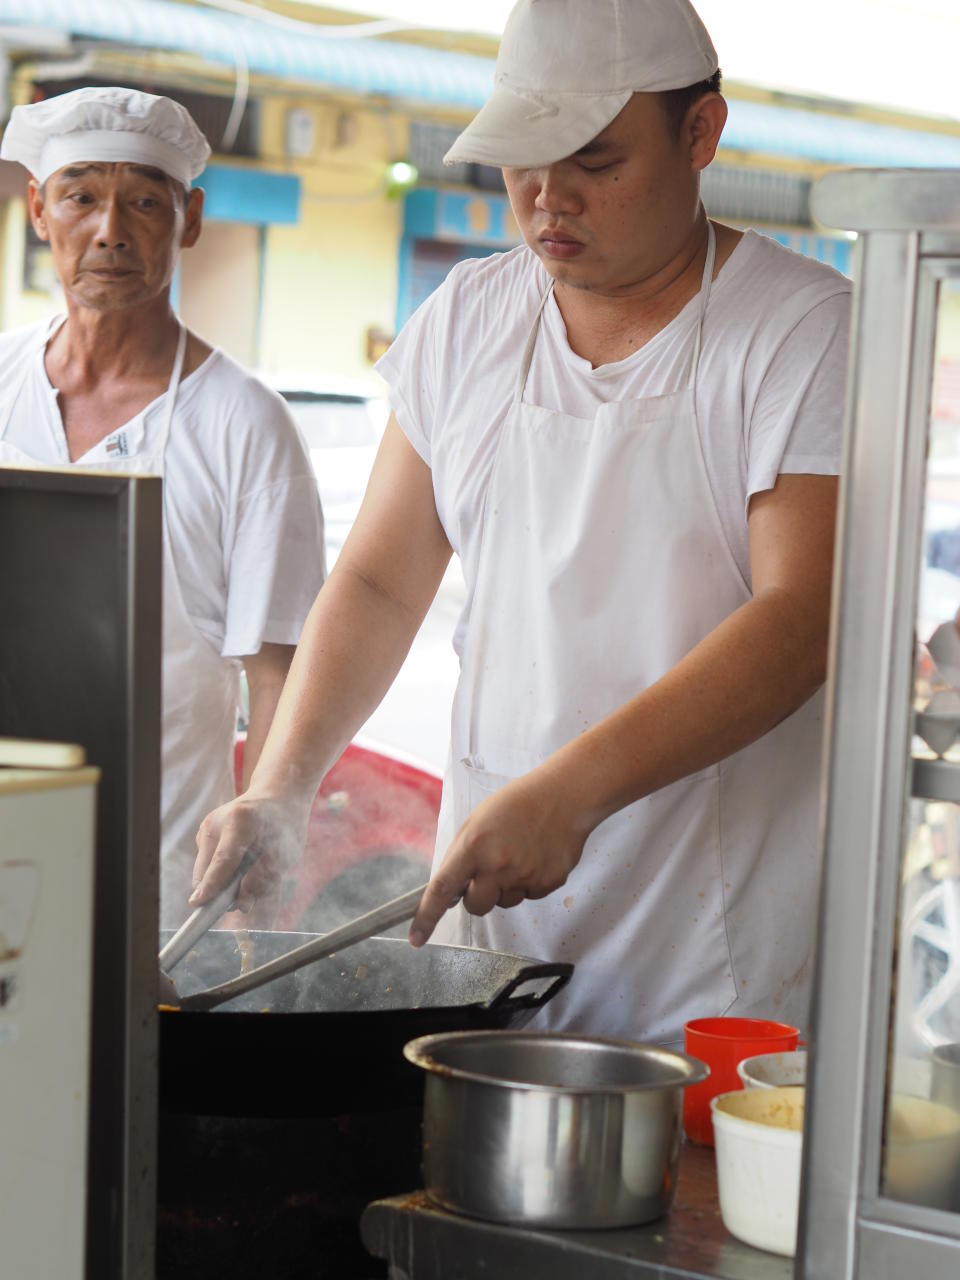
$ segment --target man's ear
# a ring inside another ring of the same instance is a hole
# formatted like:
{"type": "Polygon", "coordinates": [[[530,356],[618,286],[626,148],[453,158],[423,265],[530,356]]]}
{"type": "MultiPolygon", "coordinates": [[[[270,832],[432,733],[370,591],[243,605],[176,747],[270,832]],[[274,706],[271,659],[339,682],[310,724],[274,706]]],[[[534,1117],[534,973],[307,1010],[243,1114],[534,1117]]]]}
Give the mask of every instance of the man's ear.
{"type": "Polygon", "coordinates": [[[36,234],[43,241],[49,241],[49,232],[46,224],[44,203],[45,195],[43,186],[35,179],[31,177],[27,185],[27,207],[31,223],[36,234]]]}
{"type": "Polygon", "coordinates": [[[186,194],[185,219],[183,236],[181,243],[181,248],[190,248],[196,243],[201,233],[204,193],[202,188],[191,188],[186,194]]]}
{"type": "Polygon", "coordinates": [[[691,167],[698,172],[706,168],[714,159],[727,118],[727,104],[719,93],[712,92],[705,94],[690,106],[684,125],[684,133],[689,142],[691,167]]]}

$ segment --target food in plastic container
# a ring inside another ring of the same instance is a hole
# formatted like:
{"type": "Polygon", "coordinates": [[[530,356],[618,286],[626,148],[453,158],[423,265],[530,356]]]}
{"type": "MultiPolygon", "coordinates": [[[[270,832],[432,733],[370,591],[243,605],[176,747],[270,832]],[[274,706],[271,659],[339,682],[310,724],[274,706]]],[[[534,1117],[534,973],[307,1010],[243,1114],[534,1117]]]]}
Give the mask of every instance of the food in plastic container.
{"type": "Polygon", "coordinates": [[[805,1088],[793,1087],[747,1089],[719,1095],[711,1101],[717,1164],[718,1187],[722,1220],[731,1234],[756,1247],[790,1257],[796,1254],[805,1088]]]}

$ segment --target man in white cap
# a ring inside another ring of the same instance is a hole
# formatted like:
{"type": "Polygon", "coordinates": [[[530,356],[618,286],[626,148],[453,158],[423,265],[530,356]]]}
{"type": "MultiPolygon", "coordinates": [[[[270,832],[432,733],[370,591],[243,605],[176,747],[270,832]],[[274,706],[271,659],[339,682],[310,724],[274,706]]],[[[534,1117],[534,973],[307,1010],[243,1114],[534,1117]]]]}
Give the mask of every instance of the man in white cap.
{"type": "Polygon", "coordinates": [[[414,943],[436,938],[575,963],[574,981],[543,1010],[542,1025],[678,1042],[687,1017],[737,1012],[805,1021],[818,871],[818,781],[850,285],[843,277],[760,236],[710,222],[699,199],[699,174],[714,158],[726,117],[714,47],[688,0],[519,0],[503,33],[492,97],[450,150],[448,160],[500,164],[525,246],[490,259],[461,263],[407,325],[380,364],[395,407],[358,522],[305,630],[265,749],[246,794],[201,827],[197,901],[205,900],[270,823],[305,809],[317,780],[389,683],[454,550],[461,557],[469,595],[454,641],[461,660],[434,873],[410,931],[414,943]]]}
{"type": "Polygon", "coordinates": [[[171,282],[181,251],[195,245],[201,233],[203,190],[190,187],[205,165],[211,149],[186,109],[169,99],[123,88],[85,88],[13,110],[0,153],[29,169],[28,206],[33,229],[49,244],[66,299],[66,317],[0,336],[0,465],[66,465],[164,476],[163,686],[161,841],[161,919],[171,927],[187,916],[198,825],[206,813],[235,794],[232,771],[240,667],[246,671],[251,701],[244,773],[249,774],[265,738],[301,627],[324,576],[322,513],[311,465],[283,401],[225,355],[185,329],[170,305],[171,282]]]}

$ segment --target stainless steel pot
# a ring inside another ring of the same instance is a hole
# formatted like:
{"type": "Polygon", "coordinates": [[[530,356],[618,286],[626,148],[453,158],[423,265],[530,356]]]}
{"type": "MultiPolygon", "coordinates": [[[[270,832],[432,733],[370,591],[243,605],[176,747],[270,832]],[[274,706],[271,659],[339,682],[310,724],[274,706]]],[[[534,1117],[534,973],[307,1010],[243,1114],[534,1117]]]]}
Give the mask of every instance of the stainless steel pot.
{"type": "Polygon", "coordinates": [[[405,1057],[428,1073],[424,1099],[423,1168],[425,1186],[431,1200],[453,1211],[500,1222],[559,1228],[615,1228],[647,1222],[666,1214],[674,1194],[680,1145],[683,1088],[706,1079],[709,1068],[695,1059],[657,1047],[610,1039],[529,1032],[477,1031],[424,1036],[405,1045],[405,1057]]]}
{"type": "Polygon", "coordinates": [[[960,1111],[960,1043],[939,1045],[932,1052],[932,1084],[931,1097],[956,1111],[960,1111]]]}

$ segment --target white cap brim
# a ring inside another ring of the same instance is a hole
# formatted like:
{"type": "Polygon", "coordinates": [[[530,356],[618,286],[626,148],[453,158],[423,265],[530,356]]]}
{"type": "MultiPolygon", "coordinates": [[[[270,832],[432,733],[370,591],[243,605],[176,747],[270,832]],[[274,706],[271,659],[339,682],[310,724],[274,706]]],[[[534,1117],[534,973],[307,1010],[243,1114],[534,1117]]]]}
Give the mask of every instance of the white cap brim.
{"type": "Polygon", "coordinates": [[[57,170],[73,164],[100,162],[130,163],[158,168],[189,189],[192,178],[192,159],[184,151],[165,140],[145,133],[120,130],[103,130],[72,133],[51,137],[43,145],[35,176],[42,184],[57,170]]]}
{"type": "Polygon", "coordinates": [[[475,163],[503,167],[531,167],[553,163],[577,152],[607,127],[630,100],[633,90],[628,89],[600,95],[552,95],[548,104],[532,94],[517,94],[500,83],[487,102],[460,135],[444,157],[444,164],[475,163]]]}

